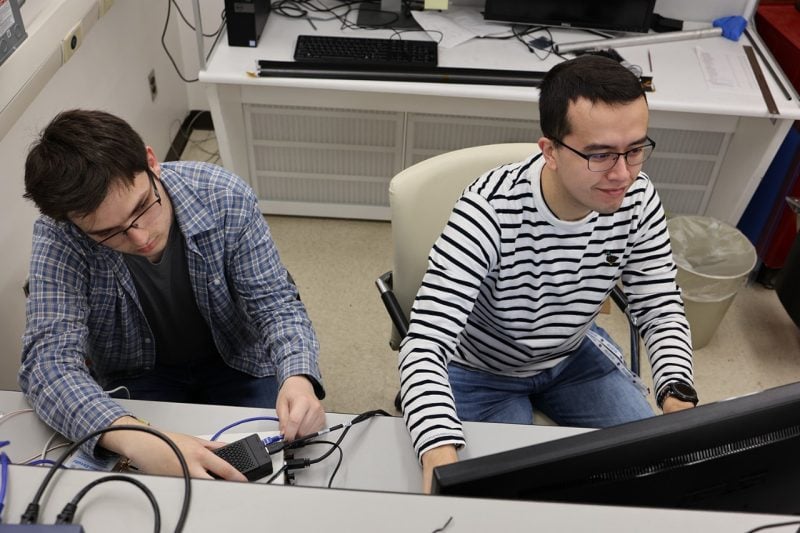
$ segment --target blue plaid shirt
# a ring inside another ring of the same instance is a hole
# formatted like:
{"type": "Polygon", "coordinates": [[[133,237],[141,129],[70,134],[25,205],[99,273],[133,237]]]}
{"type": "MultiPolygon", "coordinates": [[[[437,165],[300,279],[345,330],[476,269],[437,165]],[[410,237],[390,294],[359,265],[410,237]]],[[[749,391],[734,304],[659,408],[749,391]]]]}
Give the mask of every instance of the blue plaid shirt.
{"type": "MultiPolygon", "coordinates": [[[[153,337],[140,305],[134,283],[121,253],[96,245],[72,223],[61,223],[43,215],[35,222],[29,278],[30,290],[19,380],[21,388],[41,419],[73,441],[129,413],[103,392],[103,384],[118,378],[137,375],[154,368],[156,355],[153,337]]],[[[210,327],[218,351],[229,366],[254,376],[276,375],[279,383],[296,374],[311,377],[318,397],[324,397],[318,363],[318,343],[312,325],[281,262],[252,190],[239,178],[220,167],[202,163],[178,162],[162,164],[160,179],[172,203],[179,228],[185,237],[188,268],[198,308],[210,327]]],[[[91,440],[85,449],[94,451],[98,439],[91,440]]]]}

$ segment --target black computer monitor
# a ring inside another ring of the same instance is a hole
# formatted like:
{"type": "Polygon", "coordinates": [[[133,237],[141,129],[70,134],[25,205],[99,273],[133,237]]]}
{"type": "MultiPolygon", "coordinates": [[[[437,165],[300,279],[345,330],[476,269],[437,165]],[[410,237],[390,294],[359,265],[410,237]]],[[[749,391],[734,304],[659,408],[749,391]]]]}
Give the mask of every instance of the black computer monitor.
{"type": "Polygon", "coordinates": [[[358,4],[358,9],[356,25],[363,28],[378,28],[401,30],[412,30],[423,31],[411,14],[410,3],[404,0],[364,0],[358,4]]]}
{"type": "Polygon", "coordinates": [[[510,23],[597,29],[612,31],[645,33],[649,31],[655,0],[608,0],[598,1],[576,0],[485,0],[484,19],[510,23]]]}
{"type": "Polygon", "coordinates": [[[699,406],[694,409],[651,418],[439,467],[434,470],[433,492],[446,495],[561,502],[789,514],[800,514],[800,382],[733,399],[699,406]]]}

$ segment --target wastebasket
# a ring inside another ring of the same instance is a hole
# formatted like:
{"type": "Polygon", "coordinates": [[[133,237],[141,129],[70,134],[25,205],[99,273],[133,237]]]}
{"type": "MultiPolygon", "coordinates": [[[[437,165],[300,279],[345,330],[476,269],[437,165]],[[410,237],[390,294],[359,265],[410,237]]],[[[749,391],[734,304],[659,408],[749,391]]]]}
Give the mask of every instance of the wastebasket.
{"type": "Polygon", "coordinates": [[[691,329],[693,349],[698,349],[708,344],[737,293],[756,263],[757,255],[754,247],[742,233],[733,227],[710,217],[696,216],[677,216],[667,221],[674,258],[677,268],[677,282],[682,292],[687,318],[691,329]]]}

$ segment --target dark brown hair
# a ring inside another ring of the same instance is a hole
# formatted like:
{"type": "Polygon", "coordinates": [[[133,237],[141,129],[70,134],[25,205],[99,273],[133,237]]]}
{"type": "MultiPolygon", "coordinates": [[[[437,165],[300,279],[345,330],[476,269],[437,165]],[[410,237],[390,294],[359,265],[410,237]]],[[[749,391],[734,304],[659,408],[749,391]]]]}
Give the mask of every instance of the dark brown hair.
{"type": "Polygon", "coordinates": [[[127,122],[109,113],[93,110],[69,110],[58,114],[45,128],[30,149],[25,164],[25,198],[32,200],[43,214],[61,221],[67,220],[69,215],[84,216],[96,210],[106,197],[111,185],[120,182],[132,184],[136,174],[148,169],[146,146],[140,137],[127,122]]]}
{"type": "Polygon", "coordinates": [[[569,104],[583,97],[593,103],[602,102],[606,104],[624,104],[632,102],[645,95],[639,79],[629,70],[613,59],[595,55],[583,55],[556,65],[545,76],[540,87],[539,107],[541,128],[544,136],[559,142],[572,131],[567,116],[569,104]]]}

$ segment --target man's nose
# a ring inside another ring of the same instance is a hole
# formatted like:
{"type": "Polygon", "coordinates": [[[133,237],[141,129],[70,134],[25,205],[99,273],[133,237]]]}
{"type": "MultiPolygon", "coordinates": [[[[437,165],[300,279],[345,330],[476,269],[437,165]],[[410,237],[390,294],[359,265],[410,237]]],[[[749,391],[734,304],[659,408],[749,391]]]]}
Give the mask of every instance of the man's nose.
{"type": "Polygon", "coordinates": [[[130,242],[138,246],[141,246],[147,243],[149,237],[149,233],[146,229],[133,226],[126,231],[126,235],[130,242]]]}
{"type": "Polygon", "coordinates": [[[628,166],[624,156],[620,155],[615,162],[611,169],[608,170],[607,175],[611,178],[624,179],[630,177],[630,170],[628,166]]]}

